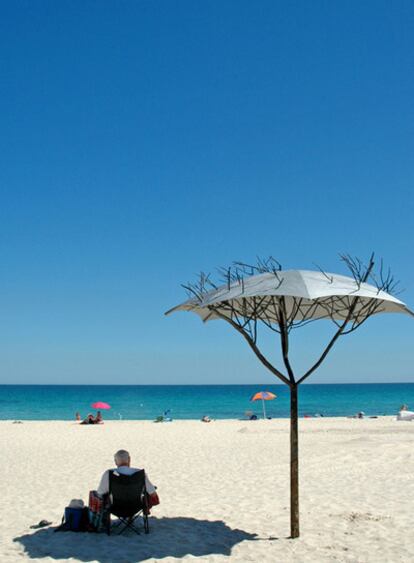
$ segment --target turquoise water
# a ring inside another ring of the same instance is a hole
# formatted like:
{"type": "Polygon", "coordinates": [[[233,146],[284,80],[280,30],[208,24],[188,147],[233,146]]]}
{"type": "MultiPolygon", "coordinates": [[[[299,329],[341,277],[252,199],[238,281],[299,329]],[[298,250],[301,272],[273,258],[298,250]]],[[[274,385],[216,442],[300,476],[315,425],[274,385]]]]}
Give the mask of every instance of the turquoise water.
{"type": "MultiPolygon", "coordinates": [[[[283,385],[209,385],[187,386],[94,386],[2,385],[0,389],[0,419],[41,420],[72,420],[76,411],[85,417],[91,410],[91,402],[100,401],[108,402],[113,408],[103,414],[106,419],[153,419],[170,408],[169,416],[178,419],[198,419],[205,414],[218,419],[239,419],[247,409],[261,414],[261,403],[252,403],[248,400],[256,391],[269,390],[277,395],[277,399],[266,402],[267,414],[273,417],[289,417],[289,389],[283,385]]],[[[300,386],[299,399],[299,410],[301,415],[320,413],[326,416],[347,416],[363,410],[367,415],[395,415],[401,403],[407,403],[414,411],[414,383],[396,383],[392,384],[309,384],[300,386]]]]}

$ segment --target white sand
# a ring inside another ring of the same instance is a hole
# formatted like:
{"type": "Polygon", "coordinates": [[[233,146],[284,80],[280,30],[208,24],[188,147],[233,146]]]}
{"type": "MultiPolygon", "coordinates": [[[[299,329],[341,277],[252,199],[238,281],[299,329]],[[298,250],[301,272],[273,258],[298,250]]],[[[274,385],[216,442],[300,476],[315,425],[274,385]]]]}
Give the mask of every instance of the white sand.
{"type": "Polygon", "coordinates": [[[289,540],[289,445],[288,420],[246,422],[240,421],[216,421],[209,424],[193,421],[178,421],[163,424],[125,421],[107,422],[102,426],[80,426],[70,422],[26,422],[22,424],[0,423],[1,462],[0,561],[4,563],[19,561],[68,561],[131,562],[149,560],[177,561],[183,559],[204,561],[305,562],[386,562],[414,561],[414,422],[398,422],[390,418],[357,420],[345,419],[304,419],[300,423],[301,538],[289,540]],[[145,467],[151,479],[158,487],[161,504],[153,510],[150,535],[109,537],[104,534],[53,533],[52,529],[31,530],[30,526],[45,518],[58,525],[66,504],[73,498],[87,499],[88,490],[96,488],[102,472],[112,465],[113,453],[120,448],[129,449],[136,465],[145,467]]]}

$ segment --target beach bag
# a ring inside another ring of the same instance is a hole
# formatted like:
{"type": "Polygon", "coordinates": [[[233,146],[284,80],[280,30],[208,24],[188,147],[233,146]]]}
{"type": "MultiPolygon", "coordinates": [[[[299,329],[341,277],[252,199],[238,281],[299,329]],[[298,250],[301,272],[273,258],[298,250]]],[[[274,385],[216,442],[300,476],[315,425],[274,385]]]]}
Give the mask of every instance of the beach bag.
{"type": "Polygon", "coordinates": [[[90,491],[89,494],[88,520],[89,524],[89,531],[96,532],[102,531],[106,528],[109,516],[109,512],[110,502],[109,495],[105,495],[102,497],[98,495],[96,491],[90,491]]]}
{"type": "Polygon", "coordinates": [[[149,509],[153,508],[152,507],[160,504],[159,498],[157,493],[155,492],[151,494],[146,493],[147,507],[148,512],[149,514],[149,509]]]}
{"type": "Polygon", "coordinates": [[[89,524],[88,513],[88,508],[83,506],[83,501],[75,499],[70,502],[70,503],[64,510],[64,514],[60,526],[54,531],[63,531],[84,532],[88,531],[89,524]]]}

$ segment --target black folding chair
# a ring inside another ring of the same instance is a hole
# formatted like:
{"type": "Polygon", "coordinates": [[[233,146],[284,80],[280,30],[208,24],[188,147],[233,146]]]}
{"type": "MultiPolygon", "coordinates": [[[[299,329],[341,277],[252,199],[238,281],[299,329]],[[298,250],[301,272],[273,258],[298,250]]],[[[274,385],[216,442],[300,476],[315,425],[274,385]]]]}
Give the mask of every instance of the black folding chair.
{"type": "Polygon", "coordinates": [[[111,502],[107,522],[107,532],[109,536],[111,532],[111,514],[115,515],[119,519],[115,528],[119,528],[119,535],[130,529],[136,533],[140,534],[139,530],[135,524],[137,517],[143,517],[144,529],[145,533],[149,533],[147,494],[145,484],[145,470],[138,471],[131,475],[123,475],[112,469],[109,473],[109,491],[111,502]]]}

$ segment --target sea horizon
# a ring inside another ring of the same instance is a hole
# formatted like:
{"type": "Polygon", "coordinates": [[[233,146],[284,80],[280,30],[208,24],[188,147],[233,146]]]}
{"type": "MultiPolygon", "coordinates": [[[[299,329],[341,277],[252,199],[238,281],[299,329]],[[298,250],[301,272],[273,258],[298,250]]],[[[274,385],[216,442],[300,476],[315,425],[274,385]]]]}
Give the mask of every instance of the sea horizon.
{"type": "MultiPolygon", "coordinates": [[[[39,386],[58,387],[62,386],[69,387],[81,387],[85,386],[90,387],[174,387],[184,386],[187,387],[200,386],[204,387],[215,386],[231,387],[247,386],[257,385],[264,386],[273,386],[286,387],[286,383],[271,383],[252,382],[248,383],[179,383],[175,384],[171,383],[139,383],[135,384],[129,383],[112,384],[92,383],[12,383],[0,383],[0,387],[9,386],[39,386]]],[[[314,386],[321,385],[375,385],[414,385],[414,381],[398,381],[386,382],[382,381],[372,382],[323,382],[315,383],[307,381],[299,385],[302,387],[310,385],[314,386]]]]}

